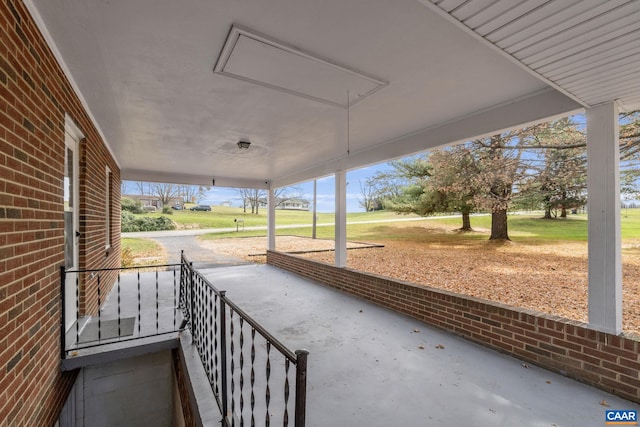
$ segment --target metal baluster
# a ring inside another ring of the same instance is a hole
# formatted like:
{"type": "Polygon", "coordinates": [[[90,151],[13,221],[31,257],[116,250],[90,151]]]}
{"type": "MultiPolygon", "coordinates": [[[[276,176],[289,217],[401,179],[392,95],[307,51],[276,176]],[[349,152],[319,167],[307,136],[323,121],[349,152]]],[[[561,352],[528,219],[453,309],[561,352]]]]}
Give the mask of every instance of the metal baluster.
{"type": "Polygon", "coordinates": [[[210,380],[210,376],[211,372],[210,365],[211,356],[210,351],[210,310],[209,312],[210,304],[210,292],[208,287],[204,287],[204,301],[203,299],[204,307],[203,330],[203,339],[204,355],[203,366],[208,379],[210,380]]]}
{"type": "Polygon", "coordinates": [[[202,322],[204,314],[202,305],[202,293],[204,284],[203,283],[201,277],[197,276],[196,279],[197,287],[195,295],[195,304],[197,315],[194,317],[195,321],[195,325],[197,340],[197,344],[198,348],[202,353],[203,347],[204,337],[201,330],[202,322]]]}
{"type": "Polygon", "coordinates": [[[97,280],[97,286],[98,308],[98,342],[102,341],[101,340],[101,275],[102,274],[98,273],[97,280]]]}
{"type": "Polygon", "coordinates": [[[122,337],[121,336],[121,276],[120,272],[118,272],[117,281],[117,305],[118,327],[118,338],[122,337]]]}
{"type": "Polygon", "coordinates": [[[289,386],[289,376],[290,360],[287,358],[285,358],[285,371],[284,394],[284,404],[283,425],[284,427],[288,426],[288,417],[289,419],[288,410],[288,403],[290,391],[289,386]]]}
{"type": "Polygon", "coordinates": [[[219,334],[218,325],[218,306],[219,302],[218,299],[218,295],[214,293],[214,298],[215,302],[213,310],[214,328],[213,326],[214,338],[214,394],[219,397],[219,386],[218,388],[219,375],[218,371],[219,369],[218,346],[218,338],[219,334]]]}
{"type": "Polygon", "coordinates": [[[250,379],[251,391],[250,395],[251,415],[251,426],[254,427],[255,425],[255,416],[254,412],[255,408],[255,396],[254,392],[255,378],[255,334],[256,330],[252,326],[251,331],[251,374],[250,379]]]}
{"type": "Polygon", "coordinates": [[[140,276],[140,272],[138,269],[137,274],[137,290],[138,310],[138,337],[142,336],[141,335],[141,294],[140,289],[141,283],[140,276]]]}
{"type": "Polygon", "coordinates": [[[270,425],[270,416],[269,411],[270,397],[270,388],[269,383],[271,371],[270,356],[271,344],[267,339],[266,349],[267,353],[266,368],[266,379],[265,400],[266,404],[265,425],[267,427],[270,425]]]}
{"type": "Polygon", "coordinates": [[[159,276],[158,270],[156,267],[155,274],[155,291],[156,313],[156,333],[158,333],[159,327],[159,276]]]}
{"type": "Polygon", "coordinates": [[[232,426],[235,426],[235,419],[234,415],[235,411],[235,397],[234,390],[235,392],[234,370],[235,366],[234,357],[234,349],[235,347],[233,337],[234,339],[234,330],[233,315],[234,311],[230,309],[230,346],[231,368],[231,414],[232,426]]]}
{"type": "Polygon", "coordinates": [[[220,314],[220,352],[221,358],[220,362],[221,384],[221,399],[222,413],[225,427],[228,425],[227,418],[227,383],[227,351],[226,336],[227,338],[226,329],[226,304],[225,299],[226,291],[220,291],[219,295],[220,309],[219,308],[220,314]]]}
{"type": "Polygon", "coordinates": [[[177,330],[176,326],[177,306],[176,290],[177,288],[176,269],[177,268],[173,267],[173,318],[173,331],[177,330]]]}
{"type": "Polygon", "coordinates": [[[80,314],[79,303],[80,299],[79,290],[79,273],[76,273],[75,277],[76,299],[76,347],[79,348],[79,326],[80,314]]]}
{"type": "Polygon", "coordinates": [[[66,293],[65,289],[66,285],[66,276],[65,265],[60,267],[61,288],[60,311],[61,315],[60,326],[60,334],[61,340],[60,345],[61,351],[60,355],[61,359],[66,359],[66,316],[65,309],[66,293]]]}
{"type": "Polygon", "coordinates": [[[208,318],[208,333],[209,331],[208,348],[209,356],[208,360],[209,364],[209,379],[211,383],[215,383],[214,379],[215,377],[215,371],[216,367],[214,363],[215,348],[214,347],[215,332],[214,327],[214,316],[215,306],[214,302],[215,296],[213,293],[213,290],[208,288],[208,293],[209,297],[208,299],[210,316],[208,318]]]}
{"type": "Polygon", "coordinates": [[[185,305],[184,307],[184,302],[185,290],[184,292],[186,281],[186,266],[184,258],[183,251],[181,252],[180,275],[180,283],[178,301],[178,305],[184,312],[185,305]]]}
{"type": "Polygon", "coordinates": [[[243,413],[244,405],[244,388],[243,390],[244,382],[244,377],[243,373],[244,369],[244,357],[243,346],[244,342],[243,325],[244,320],[242,316],[239,319],[240,329],[239,338],[239,342],[240,350],[239,348],[240,376],[239,380],[240,392],[240,425],[243,426],[244,424],[244,411],[243,413]]]}
{"type": "Polygon", "coordinates": [[[189,265],[189,269],[190,293],[190,319],[191,325],[192,339],[197,343],[197,337],[195,323],[195,305],[194,300],[195,288],[194,290],[195,285],[194,276],[193,264],[192,261],[189,265]]]}

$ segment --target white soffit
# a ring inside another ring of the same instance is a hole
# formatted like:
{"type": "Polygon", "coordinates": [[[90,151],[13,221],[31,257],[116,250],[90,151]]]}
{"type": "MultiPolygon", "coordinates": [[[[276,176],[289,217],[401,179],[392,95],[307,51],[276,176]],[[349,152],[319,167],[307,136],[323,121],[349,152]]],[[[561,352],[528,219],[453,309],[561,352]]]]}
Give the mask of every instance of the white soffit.
{"type": "Polygon", "coordinates": [[[448,16],[478,36],[495,46],[545,80],[588,107],[618,99],[626,108],[640,108],[640,22],[640,1],[634,0],[418,0],[423,4],[448,16]]]}
{"type": "Polygon", "coordinates": [[[389,84],[381,80],[341,66],[244,28],[233,25],[214,68],[214,73],[220,74],[317,101],[344,108],[354,104],[389,84]]]}

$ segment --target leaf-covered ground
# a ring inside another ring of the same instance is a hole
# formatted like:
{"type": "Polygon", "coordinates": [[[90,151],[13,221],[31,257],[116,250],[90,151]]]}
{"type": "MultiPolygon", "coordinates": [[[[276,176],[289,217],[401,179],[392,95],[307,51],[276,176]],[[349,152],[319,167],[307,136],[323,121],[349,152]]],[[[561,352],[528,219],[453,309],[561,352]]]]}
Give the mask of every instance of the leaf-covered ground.
{"type": "MultiPolygon", "coordinates": [[[[530,244],[517,242],[493,242],[483,239],[461,239],[460,244],[452,244],[451,238],[444,241],[408,241],[404,239],[371,242],[385,245],[384,247],[362,248],[348,251],[348,267],[380,275],[511,305],[587,322],[587,242],[558,242],[530,244]]],[[[640,244],[626,242],[623,246],[623,330],[640,334],[640,244]]],[[[264,256],[247,256],[263,253],[266,246],[266,238],[247,238],[214,240],[205,242],[211,249],[257,262],[264,262],[264,256]]],[[[276,241],[277,249],[283,252],[325,249],[333,249],[333,241],[319,240],[289,236],[278,236],[276,241]]],[[[311,252],[300,256],[330,263],[334,262],[334,252],[311,252]]],[[[438,230],[438,232],[454,232],[449,230],[438,230]]]]}

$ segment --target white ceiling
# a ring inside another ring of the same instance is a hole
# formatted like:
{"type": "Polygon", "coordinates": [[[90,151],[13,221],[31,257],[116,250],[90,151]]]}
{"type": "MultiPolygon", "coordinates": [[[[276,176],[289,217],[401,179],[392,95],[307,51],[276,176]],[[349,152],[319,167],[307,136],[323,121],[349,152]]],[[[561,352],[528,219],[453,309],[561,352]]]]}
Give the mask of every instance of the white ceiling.
{"type": "Polygon", "coordinates": [[[284,185],[393,158],[554,116],[616,98],[628,106],[640,103],[640,77],[636,71],[640,43],[636,25],[640,1],[634,1],[609,17],[606,25],[582,9],[605,2],[589,0],[469,1],[387,0],[183,0],[26,0],[27,5],[41,24],[121,167],[123,178],[177,182],[240,186],[284,185]],[[251,34],[226,57],[229,68],[213,72],[233,25],[251,34]],[[250,150],[240,151],[236,145],[240,139],[251,141],[250,150]],[[559,22],[553,21],[560,8],[566,13],[559,22]],[[345,108],[348,90],[351,108],[345,108]],[[624,52],[636,53],[625,61],[624,52]],[[577,22],[584,16],[584,27],[577,22]]]}

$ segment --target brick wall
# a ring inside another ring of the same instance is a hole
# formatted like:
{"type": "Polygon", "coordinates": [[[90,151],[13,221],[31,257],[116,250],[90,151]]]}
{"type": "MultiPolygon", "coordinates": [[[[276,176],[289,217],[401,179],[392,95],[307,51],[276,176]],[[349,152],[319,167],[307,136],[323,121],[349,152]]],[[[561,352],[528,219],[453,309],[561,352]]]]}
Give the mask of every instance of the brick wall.
{"type": "Polygon", "coordinates": [[[507,306],[445,291],[425,287],[314,261],[278,252],[268,251],[267,263],[362,298],[499,351],[599,388],[640,404],[640,342],[637,337],[618,336],[589,329],[582,323],[536,312],[507,306]]]}
{"type": "Polygon", "coordinates": [[[189,391],[188,379],[184,376],[186,375],[183,356],[179,349],[172,350],[173,364],[176,384],[183,416],[184,425],[188,427],[193,427],[197,425],[193,412],[191,398],[189,391]]]}
{"type": "MultiPolygon", "coordinates": [[[[114,222],[111,252],[105,251],[106,233],[104,213],[106,192],[105,166],[111,169],[115,183],[112,188],[113,200],[119,201],[120,181],[119,170],[21,0],[0,0],[0,426],[46,426],[54,423],[76,376],[75,372],[61,373],[59,365],[60,351],[60,286],[59,269],[64,260],[63,181],[65,112],[71,117],[86,137],[80,144],[80,196],[80,230],[81,234],[80,267],[115,267],[120,263],[119,224],[119,210],[114,210],[112,218],[114,222]]],[[[97,307],[95,286],[89,284],[86,291],[88,308],[93,312],[97,307]]]]}

